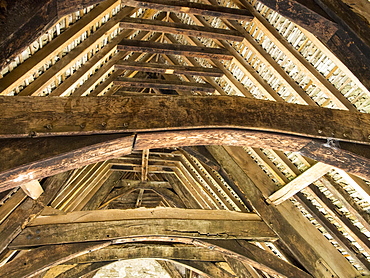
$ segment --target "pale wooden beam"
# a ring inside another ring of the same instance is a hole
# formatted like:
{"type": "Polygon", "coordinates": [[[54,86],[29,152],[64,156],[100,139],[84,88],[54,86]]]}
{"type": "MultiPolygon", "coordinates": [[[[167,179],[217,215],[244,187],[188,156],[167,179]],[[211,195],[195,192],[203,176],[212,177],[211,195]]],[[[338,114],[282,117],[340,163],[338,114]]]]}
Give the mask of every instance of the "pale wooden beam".
{"type": "Polygon", "coordinates": [[[233,30],[224,29],[191,25],[178,22],[176,23],[168,22],[157,20],[152,20],[137,18],[133,18],[127,17],[120,21],[120,28],[137,29],[155,32],[162,32],[174,34],[178,34],[199,37],[204,37],[217,39],[221,39],[233,41],[242,41],[243,37],[237,31],[233,30]]]}
{"type": "Polygon", "coordinates": [[[23,191],[30,197],[33,199],[38,199],[38,198],[44,191],[38,180],[34,180],[24,183],[20,186],[23,191]]]}
{"type": "Polygon", "coordinates": [[[121,60],[115,64],[115,68],[118,69],[138,71],[152,72],[156,73],[169,74],[181,74],[198,75],[202,76],[221,77],[224,73],[218,68],[212,68],[198,67],[188,66],[176,65],[172,65],[153,63],[133,62],[129,62],[121,60]]]}
{"type": "Polygon", "coordinates": [[[238,9],[225,7],[220,7],[193,2],[185,1],[180,2],[175,0],[147,0],[143,1],[133,0],[124,0],[127,5],[139,8],[147,8],[159,10],[163,11],[178,12],[196,14],[206,16],[211,16],[223,18],[231,18],[237,20],[250,21],[252,18],[251,14],[246,10],[242,9],[238,9]]]}
{"type": "Polygon", "coordinates": [[[226,60],[231,60],[232,58],[230,54],[226,50],[222,48],[200,47],[185,45],[177,45],[155,42],[137,40],[123,39],[116,48],[121,51],[128,51],[145,52],[163,54],[167,54],[182,55],[191,57],[208,58],[212,58],[226,60]]]}
{"type": "Polygon", "coordinates": [[[301,174],[285,185],[280,189],[269,196],[266,200],[269,203],[276,205],[278,205],[292,197],[297,193],[319,179],[333,168],[331,165],[323,164],[325,163],[318,162],[309,168],[301,174]]]}

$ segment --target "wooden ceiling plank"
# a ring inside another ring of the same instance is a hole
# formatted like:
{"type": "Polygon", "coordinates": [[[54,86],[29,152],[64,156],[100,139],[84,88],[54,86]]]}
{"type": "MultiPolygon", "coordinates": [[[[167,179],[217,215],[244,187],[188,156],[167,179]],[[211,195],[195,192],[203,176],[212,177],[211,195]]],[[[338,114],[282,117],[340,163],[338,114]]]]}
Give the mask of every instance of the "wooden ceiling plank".
{"type": "Polygon", "coordinates": [[[166,74],[185,74],[203,76],[217,77],[221,77],[224,73],[218,68],[214,68],[196,67],[192,66],[172,65],[155,63],[135,62],[120,61],[115,64],[115,68],[119,69],[139,71],[159,73],[166,74]]]}
{"type": "Polygon", "coordinates": [[[225,7],[220,7],[198,3],[186,1],[179,2],[175,0],[147,0],[143,1],[131,0],[126,0],[125,3],[126,5],[135,7],[140,8],[147,8],[159,10],[163,11],[176,12],[188,13],[201,15],[206,16],[211,16],[223,18],[231,18],[237,20],[251,21],[252,17],[248,11],[242,9],[238,9],[225,7]]]}
{"type": "Polygon", "coordinates": [[[228,264],[232,270],[237,276],[237,277],[244,278],[260,278],[260,276],[256,273],[251,272],[252,269],[248,269],[242,262],[234,258],[226,256],[224,256],[225,260],[228,264]]]}
{"type": "Polygon", "coordinates": [[[167,54],[182,55],[191,57],[208,58],[213,58],[217,59],[228,60],[232,59],[231,55],[223,48],[219,48],[201,47],[186,45],[176,45],[165,43],[154,42],[148,41],[135,40],[123,39],[117,47],[119,51],[149,52],[150,53],[167,54]]]}
{"type": "Polygon", "coordinates": [[[51,268],[52,267],[65,262],[73,258],[105,247],[111,244],[109,242],[105,242],[101,243],[81,243],[47,246],[40,247],[32,250],[8,263],[6,267],[0,268],[0,276],[5,277],[21,277],[19,278],[31,277],[51,268]]]}
{"type": "Polygon", "coordinates": [[[233,30],[216,28],[206,27],[196,25],[192,25],[180,23],[165,22],[165,21],[126,17],[120,21],[120,28],[137,29],[144,30],[154,32],[161,32],[173,34],[177,34],[191,36],[200,37],[215,38],[233,41],[242,41],[243,38],[237,31],[233,30]]]}
{"type": "Polygon", "coordinates": [[[332,277],[332,275],[345,276],[351,276],[355,277],[357,272],[349,263],[345,258],[341,256],[333,246],[308,222],[303,217],[292,204],[286,202],[276,207],[269,205],[263,200],[274,190],[275,186],[254,161],[244,151],[239,148],[233,147],[227,149],[219,147],[208,147],[211,153],[235,182],[241,190],[248,193],[246,195],[255,209],[261,216],[274,230],[278,235],[280,239],[290,250],[295,257],[313,276],[324,277],[332,277]]]}
{"type": "Polygon", "coordinates": [[[269,196],[266,201],[275,205],[278,205],[292,197],[297,193],[311,184],[316,181],[331,170],[333,167],[329,165],[319,162],[313,165],[301,174],[299,175],[281,188],[269,196]]]}
{"type": "Polygon", "coordinates": [[[45,135],[66,135],[124,131],[129,132],[144,130],[152,130],[188,128],[204,128],[208,126],[225,128],[229,127],[287,133],[308,137],[321,138],[331,138],[335,140],[348,141],[369,144],[370,137],[367,133],[370,128],[370,116],[364,113],[347,111],[254,99],[232,96],[157,96],[147,97],[136,96],[134,97],[90,97],[86,98],[72,97],[67,98],[53,97],[44,98],[40,97],[0,97],[0,106],[3,116],[0,120],[1,126],[0,137],[13,137],[45,135]],[[35,107],[26,116],[23,112],[25,107],[35,107]],[[198,116],[196,117],[178,117],[182,113],[198,116]],[[148,111],[151,111],[152,121],[148,121],[148,111]],[[122,116],[123,108],[127,112],[122,116]],[[311,125],[302,125],[308,121],[311,125]],[[107,109],[115,106],[115,110],[107,109]],[[64,108],[68,106],[68,111],[64,108]]]}
{"type": "Polygon", "coordinates": [[[27,197],[23,190],[17,190],[17,192],[12,195],[6,202],[1,205],[0,210],[0,224],[20,205],[27,197]]]}
{"type": "Polygon", "coordinates": [[[165,271],[169,274],[171,278],[183,278],[182,274],[181,273],[175,266],[173,262],[162,260],[156,260],[156,262],[160,264],[165,271]]]}
{"type": "Polygon", "coordinates": [[[172,90],[191,90],[212,93],[215,91],[214,87],[209,84],[205,83],[201,83],[185,82],[173,80],[151,79],[145,79],[131,78],[119,77],[113,81],[114,85],[124,86],[130,88],[142,87],[159,89],[172,90]]]}

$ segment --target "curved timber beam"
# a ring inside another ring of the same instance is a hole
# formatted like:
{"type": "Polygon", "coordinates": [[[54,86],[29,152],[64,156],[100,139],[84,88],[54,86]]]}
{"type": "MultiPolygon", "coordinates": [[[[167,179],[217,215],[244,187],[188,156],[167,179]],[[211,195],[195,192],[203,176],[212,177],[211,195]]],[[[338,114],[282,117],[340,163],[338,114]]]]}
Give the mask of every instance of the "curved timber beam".
{"type": "Polygon", "coordinates": [[[0,162],[0,180],[0,191],[4,191],[21,185],[32,180],[46,177],[69,170],[128,154],[133,150],[203,145],[222,145],[264,148],[301,153],[303,155],[338,168],[366,179],[370,181],[370,146],[345,142],[341,142],[339,146],[330,141],[318,139],[312,139],[296,136],[270,132],[229,129],[188,129],[190,130],[151,132],[139,133],[135,136],[127,136],[126,134],[82,136],[4,139],[0,141],[0,151],[3,158],[0,162]]]}
{"type": "MultiPolygon", "coordinates": [[[[247,242],[241,243],[232,240],[218,241],[214,241],[200,240],[192,238],[161,236],[141,236],[139,237],[132,237],[110,241],[106,243],[95,243],[94,247],[98,250],[111,244],[141,243],[154,242],[167,243],[181,243],[193,246],[198,248],[210,250],[223,256],[229,256],[242,262],[250,265],[255,268],[260,269],[271,275],[280,275],[285,277],[308,278],[312,276],[296,267],[278,258],[278,257],[247,242]]],[[[58,264],[58,260],[64,264],[68,259],[72,259],[70,253],[63,252],[63,248],[69,248],[80,249],[79,245],[86,245],[86,243],[77,243],[75,244],[57,245],[45,246],[34,249],[28,252],[26,256],[22,256],[15,259],[6,266],[0,269],[0,275],[5,277],[10,273],[17,277],[31,277],[38,273],[42,272],[49,268],[58,264]],[[29,263],[36,256],[40,256],[40,252],[44,254],[47,250],[55,256],[46,256],[42,258],[43,261],[33,265],[29,263]],[[27,267],[19,267],[24,264],[27,267]]],[[[78,259],[78,256],[74,255],[72,257],[78,259]]],[[[140,251],[139,255],[142,259],[142,254],[140,251]]],[[[158,255],[154,257],[158,260],[158,255]]],[[[136,257],[130,257],[131,260],[136,257]]]]}

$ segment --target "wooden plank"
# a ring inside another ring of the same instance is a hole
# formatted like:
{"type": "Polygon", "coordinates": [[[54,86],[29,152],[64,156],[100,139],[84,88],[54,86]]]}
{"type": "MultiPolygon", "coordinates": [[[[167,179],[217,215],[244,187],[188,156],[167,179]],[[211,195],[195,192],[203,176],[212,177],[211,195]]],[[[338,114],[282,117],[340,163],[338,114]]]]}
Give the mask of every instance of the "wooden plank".
{"type": "Polygon", "coordinates": [[[1,205],[0,210],[0,223],[2,223],[17,207],[19,205],[27,198],[27,196],[24,192],[23,190],[19,190],[13,194],[6,202],[1,205]]]}
{"type": "Polygon", "coordinates": [[[45,192],[39,197],[37,201],[30,198],[28,198],[21,203],[0,225],[0,235],[1,239],[0,246],[0,254],[8,245],[24,228],[32,219],[36,217],[41,213],[45,206],[47,206],[59,191],[64,184],[64,182],[68,179],[70,172],[65,172],[49,178],[48,178],[43,185],[45,192]]]}
{"type": "MultiPolygon", "coordinates": [[[[3,182],[0,186],[0,191],[6,190],[36,179],[40,179],[46,177],[59,173],[108,159],[131,153],[133,137],[131,136],[105,141],[102,137],[103,140],[96,144],[92,144],[67,151],[69,146],[61,147],[62,152],[58,153],[54,151],[54,155],[40,160],[36,159],[20,166],[2,172],[0,176],[3,182]]],[[[88,137],[86,142],[91,142],[88,137]]],[[[68,138],[65,142],[71,141],[68,138]]],[[[64,138],[61,140],[55,140],[61,142],[64,138]]],[[[48,147],[52,147],[50,144],[48,147]]]]}
{"type": "Polygon", "coordinates": [[[254,213],[242,213],[233,211],[221,210],[214,211],[210,214],[208,210],[194,209],[168,208],[159,208],[150,208],[152,209],[144,208],[122,210],[114,209],[106,210],[84,211],[80,211],[70,212],[66,214],[54,216],[40,216],[27,225],[30,226],[34,226],[58,224],[79,223],[114,221],[126,220],[145,219],[170,219],[203,220],[216,220],[223,221],[221,220],[240,221],[261,221],[260,217],[254,213]]]}
{"type": "Polygon", "coordinates": [[[183,278],[183,277],[180,271],[175,266],[173,262],[162,260],[157,260],[156,262],[160,264],[165,271],[169,274],[171,278],[183,278]]]}
{"type": "Polygon", "coordinates": [[[44,191],[38,180],[32,180],[32,181],[25,183],[24,183],[20,186],[25,193],[30,197],[33,199],[37,199],[44,191]]]}
{"type": "Polygon", "coordinates": [[[90,263],[102,261],[112,261],[129,259],[140,258],[151,258],[171,260],[175,259],[193,261],[223,261],[223,256],[211,250],[205,248],[197,247],[190,245],[176,244],[176,245],[156,243],[158,244],[146,243],[145,244],[139,243],[130,244],[123,244],[113,245],[75,258],[67,262],[68,264],[83,263],[90,263]]]}
{"type": "Polygon", "coordinates": [[[332,169],[332,166],[318,162],[298,176],[291,181],[286,184],[281,188],[269,196],[266,201],[275,205],[278,205],[283,202],[294,196],[298,192],[305,188],[320,178],[332,169]]]}
{"type": "Polygon", "coordinates": [[[249,21],[252,19],[251,14],[247,11],[242,9],[238,9],[225,7],[221,7],[210,5],[205,5],[205,4],[186,1],[166,0],[147,0],[143,1],[133,0],[126,0],[126,5],[127,5],[139,8],[147,8],[159,10],[163,11],[176,12],[195,14],[206,16],[211,16],[223,18],[229,18],[237,20],[249,21]]]}
{"type": "Polygon", "coordinates": [[[182,129],[213,127],[251,129],[283,133],[318,138],[332,138],[338,140],[369,144],[370,115],[365,113],[345,111],[325,108],[261,100],[232,96],[154,96],[149,98],[144,96],[126,97],[90,97],[86,98],[74,97],[63,98],[57,97],[4,97],[0,98],[0,108],[3,113],[0,123],[2,127],[0,131],[0,137],[18,137],[44,135],[63,135],[120,132],[136,132],[141,130],[182,129]],[[26,115],[23,110],[28,107],[33,107],[32,111],[26,115]]]}
{"type": "MultiPolygon", "coordinates": [[[[236,274],[238,278],[255,278],[242,262],[236,259],[231,257],[225,256],[225,260],[234,273],[236,274]]],[[[256,278],[260,278],[258,275],[256,278]]]]}
{"type": "Polygon", "coordinates": [[[192,57],[205,58],[212,58],[224,60],[231,60],[232,56],[223,48],[218,48],[202,47],[186,45],[177,45],[165,43],[146,41],[137,40],[123,39],[117,47],[118,50],[123,51],[147,52],[151,53],[181,55],[192,57]]]}
{"type": "Polygon", "coordinates": [[[119,77],[112,83],[117,86],[122,86],[126,88],[151,88],[155,89],[174,90],[189,90],[205,92],[212,93],[215,91],[214,87],[207,83],[189,82],[175,81],[159,79],[145,79],[133,78],[119,77]]]}
{"type": "Polygon", "coordinates": [[[263,171],[245,151],[235,147],[225,149],[220,147],[207,148],[234,181],[242,192],[246,195],[254,208],[261,216],[274,230],[278,234],[279,238],[289,249],[298,261],[315,277],[332,277],[332,275],[340,277],[355,277],[357,272],[345,258],[341,256],[333,246],[324,238],[322,234],[305,219],[293,204],[286,202],[276,207],[269,205],[264,201],[265,197],[269,196],[276,186],[272,182],[264,173],[263,171]]]}
{"type": "Polygon", "coordinates": [[[166,74],[181,74],[198,75],[203,76],[220,77],[224,74],[220,69],[216,68],[195,67],[191,66],[173,65],[154,63],[130,62],[122,60],[115,63],[115,68],[120,69],[138,71],[150,72],[166,74]]]}
{"type": "Polygon", "coordinates": [[[243,38],[238,31],[232,30],[206,27],[181,23],[165,22],[166,21],[144,19],[138,18],[131,18],[127,17],[120,21],[120,28],[137,29],[155,32],[161,32],[175,34],[188,35],[186,36],[205,37],[215,39],[220,39],[234,41],[242,41],[243,38]]]}
{"type": "Polygon", "coordinates": [[[109,220],[102,222],[68,223],[32,226],[25,229],[11,244],[11,248],[15,248],[44,245],[77,242],[118,239],[134,236],[159,236],[163,235],[168,236],[179,236],[195,238],[223,239],[228,238],[234,238],[266,241],[275,239],[275,234],[260,220],[232,220],[176,219],[176,217],[166,217],[158,218],[109,220]],[[135,231],[131,228],[135,226],[135,231]]]}
{"type": "Polygon", "coordinates": [[[17,277],[21,278],[26,277],[31,277],[51,268],[52,267],[65,262],[71,259],[82,255],[105,247],[111,244],[109,242],[102,243],[82,243],[47,246],[40,247],[32,250],[17,258],[8,263],[6,267],[0,268],[0,277],[17,277]]]}

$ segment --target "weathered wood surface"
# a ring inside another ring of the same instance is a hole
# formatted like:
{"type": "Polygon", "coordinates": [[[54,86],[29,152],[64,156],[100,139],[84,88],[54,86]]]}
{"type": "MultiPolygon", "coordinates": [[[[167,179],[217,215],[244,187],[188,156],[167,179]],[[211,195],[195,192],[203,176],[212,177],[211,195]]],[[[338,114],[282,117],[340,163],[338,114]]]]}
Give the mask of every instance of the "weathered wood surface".
{"type": "MultiPolygon", "coordinates": [[[[252,244],[245,241],[235,240],[224,240],[219,242],[212,240],[207,240],[205,246],[206,247],[214,246],[214,250],[232,258],[237,259],[248,264],[248,265],[266,272],[271,275],[280,275],[284,277],[303,277],[307,278],[312,276],[306,272],[285,261],[281,259],[275,255],[252,244]]],[[[199,245],[202,245],[204,243],[199,241],[199,245]]]]}
{"type": "Polygon", "coordinates": [[[125,88],[151,88],[155,89],[176,90],[190,90],[203,92],[214,93],[216,89],[208,83],[188,82],[178,81],[174,80],[152,79],[145,79],[133,78],[119,77],[113,81],[113,85],[121,86],[125,88]]]}
{"type": "MultiPolygon", "coordinates": [[[[3,160],[0,164],[6,170],[0,173],[0,178],[2,182],[0,185],[0,191],[4,191],[36,179],[40,179],[46,177],[94,163],[117,157],[131,153],[134,136],[125,137],[107,135],[109,136],[95,137],[96,138],[85,137],[80,141],[75,142],[76,138],[41,138],[30,141],[21,140],[15,140],[7,144],[2,146],[4,153],[4,157],[10,160],[3,160]],[[43,153],[48,150],[50,150],[50,153],[43,153]]],[[[9,142],[7,139],[3,141],[9,142]]]]}
{"type": "Polygon", "coordinates": [[[182,55],[190,57],[208,58],[212,58],[226,60],[231,60],[232,56],[229,52],[222,48],[213,48],[204,46],[204,47],[188,45],[177,45],[173,44],[156,42],[136,40],[123,39],[117,47],[118,50],[123,51],[127,51],[142,52],[162,54],[171,55],[182,55]]]}
{"type": "Polygon", "coordinates": [[[167,259],[171,260],[174,259],[194,261],[223,261],[223,256],[214,251],[204,248],[187,245],[182,245],[178,244],[174,245],[158,244],[139,244],[133,244],[113,245],[78,257],[66,262],[66,264],[85,263],[89,263],[103,261],[111,261],[141,258],[148,258],[167,259]]]}
{"type": "Polygon", "coordinates": [[[146,8],[172,12],[178,12],[194,14],[206,16],[211,16],[223,18],[228,18],[238,20],[249,21],[253,18],[247,10],[230,8],[210,5],[205,4],[186,1],[168,0],[147,0],[143,1],[133,0],[124,0],[127,5],[139,8],[146,8]]]}
{"type": "Polygon", "coordinates": [[[0,245],[0,254],[8,245],[24,228],[31,220],[39,215],[42,211],[51,201],[56,195],[64,184],[64,182],[68,179],[70,172],[65,172],[49,178],[48,178],[43,185],[44,189],[44,193],[39,197],[37,201],[28,198],[15,208],[15,210],[1,223],[0,228],[0,236],[1,240],[0,245]]]}
{"type": "Polygon", "coordinates": [[[62,273],[55,277],[56,278],[64,278],[79,277],[83,277],[83,276],[93,272],[111,263],[112,262],[108,262],[100,261],[102,262],[97,262],[90,264],[80,264],[62,273]]]}
{"type": "Polygon", "coordinates": [[[137,29],[151,31],[185,35],[199,37],[206,37],[216,39],[221,39],[235,41],[242,41],[243,38],[238,31],[218,28],[213,28],[186,24],[182,23],[164,22],[166,21],[153,20],[137,18],[130,18],[128,17],[123,19],[120,23],[120,28],[137,29]]]}
{"type": "Polygon", "coordinates": [[[318,138],[331,138],[345,141],[369,144],[370,114],[286,103],[282,103],[231,96],[135,96],[133,97],[91,97],[87,98],[73,97],[64,98],[56,97],[0,97],[0,108],[2,112],[0,137],[11,137],[63,135],[117,132],[135,132],[139,131],[202,128],[231,128],[260,130],[318,138]],[[24,113],[25,109],[30,112],[24,113]]]}
{"type": "Polygon", "coordinates": [[[253,207],[261,216],[274,230],[278,235],[280,240],[292,253],[299,262],[315,277],[332,277],[332,275],[338,275],[338,277],[354,277],[357,272],[339,252],[324,238],[322,234],[305,219],[293,204],[283,203],[279,206],[275,207],[267,204],[264,200],[269,196],[276,186],[271,180],[246,152],[236,147],[226,147],[226,149],[221,147],[208,147],[208,149],[234,181],[239,188],[249,200],[253,207]]]}
{"type": "Polygon", "coordinates": [[[221,221],[225,220],[240,221],[262,221],[258,215],[254,213],[242,213],[233,211],[221,210],[216,210],[211,213],[207,210],[172,208],[140,208],[136,209],[130,209],[124,210],[114,209],[106,210],[84,211],[69,212],[68,214],[53,216],[41,216],[33,220],[28,226],[32,226],[75,223],[99,222],[112,221],[129,220],[142,219],[162,219],[166,218],[170,219],[207,220],[217,220],[221,221]]]}
{"type": "Polygon", "coordinates": [[[181,264],[203,275],[206,275],[206,277],[228,278],[236,278],[238,277],[234,275],[228,272],[220,267],[216,265],[212,262],[191,261],[181,260],[176,260],[176,262],[181,264]]]}
{"type": "Polygon", "coordinates": [[[128,62],[123,60],[119,60],[115,65],[115,69],[120,69],[138,71],[150,72],[166,74],[182,74],[197,75],[204,76],[221,77],[224,73],[218,68],[195,67],[191,66],[173,65],[154,63],[128,62]]]}
{"type": "Polygon", "coordinates": [[[223,239],[230,238],[268,241],[276,239],[275,234],[265,223],[260,220],[237,220],[177,219],[171,216],[163,218],[127,219],[80,223],[66,223],[34,226],[26,228],[11,244],[9,248],[18,248],[30,246],[35,246],[76,242],[116,239],[135,236],[178,236],[196,238],[223,239]]]}
{"type": "Polygon", "coordinates": [[[15,259],[8,263],[6,267],[0,268],[0,277],[17,277],[21,278],[26,277],[32,277],[52,267],[84,254],[103,248],[110,245],[110,241],[102,243],[82,243],[47,246],[40,247],[32,250],[15,259]]]}

